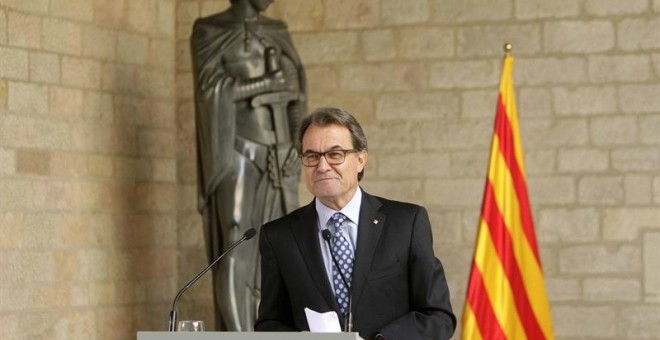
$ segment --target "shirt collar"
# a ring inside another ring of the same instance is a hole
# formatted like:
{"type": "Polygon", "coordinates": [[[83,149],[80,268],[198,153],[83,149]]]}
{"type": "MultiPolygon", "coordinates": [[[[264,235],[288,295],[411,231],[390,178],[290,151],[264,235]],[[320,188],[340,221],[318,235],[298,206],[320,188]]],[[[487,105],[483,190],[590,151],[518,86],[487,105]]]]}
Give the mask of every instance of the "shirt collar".
{"type": "Polygon", "coordinates": [[[316,208],[319,218],[320,225],[320,229],[324,229],[330,219],[336,212],[340,212],[344,214],[348,219],[356,225],[358,225],[360,210],[362,196],[362,192],[359,186],[353,197],[340,211],[336,211],[326,206],[317,199],[315,200],[315,204],[316,208]]]}

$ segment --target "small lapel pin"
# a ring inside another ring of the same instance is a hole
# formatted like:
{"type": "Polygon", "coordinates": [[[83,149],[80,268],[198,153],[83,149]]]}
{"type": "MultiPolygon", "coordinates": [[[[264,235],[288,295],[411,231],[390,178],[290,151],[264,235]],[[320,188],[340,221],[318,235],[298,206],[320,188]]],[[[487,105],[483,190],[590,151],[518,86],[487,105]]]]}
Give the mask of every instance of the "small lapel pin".
{"type": "Polygon", "coordinates": [[[378,224],[379,222],[379,220],[378,219],[374,219],[373,222],[374,224],[378,224]]]}

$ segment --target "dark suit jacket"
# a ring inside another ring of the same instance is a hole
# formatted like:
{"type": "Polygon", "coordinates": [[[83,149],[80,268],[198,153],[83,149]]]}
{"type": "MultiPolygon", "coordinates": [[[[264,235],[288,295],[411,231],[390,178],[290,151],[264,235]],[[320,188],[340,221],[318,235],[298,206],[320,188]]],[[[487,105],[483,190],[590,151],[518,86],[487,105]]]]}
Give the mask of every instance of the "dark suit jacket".
{"type": "MultiPolygon", "coordinates": [[[[354,270],[352,281],[353,330],[360,333],[361,338],[370,339],[380,332],[387,340],[450,339],[457,324],[450,304],[449,293],[441,263],[434,255],[430,223],[426,209],[416,205],[388,200],[364,193],[362,197],[354,270]]],[[[262,295],[255,330],[260,331],[297,331],[309,329],[304,311],[305,306],[318,312],[335,311],[340,315],[323,263],[319,242],[316,208],[312,203],[263,226],[260,233],[262,295]]]]}

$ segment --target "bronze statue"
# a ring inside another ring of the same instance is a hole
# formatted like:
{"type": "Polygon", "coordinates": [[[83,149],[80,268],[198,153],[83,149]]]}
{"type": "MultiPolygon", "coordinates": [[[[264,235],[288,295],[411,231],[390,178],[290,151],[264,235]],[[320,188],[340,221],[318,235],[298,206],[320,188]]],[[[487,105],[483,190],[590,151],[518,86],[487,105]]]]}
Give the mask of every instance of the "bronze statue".
{"type": "MultiPolygon", "coordinates": [[[[198,172],[198,208],[202,215],[209,260],[213,260],[227,247],[240,238],[248,228],[258,228],[266,222],[290,212],[298,206],[298,183],[300,168],[293,137],[306,110],[306,82],[303,68],[294,47],[285,23],[259,15],[273,0],[231,0],[231,7],[225,11],[208,17],[200,18],[194,24],[191,42],[195,98],[198,172]]],[[[250,240],[230,253],[213,272],[214,296],[217,328],[238,331],[252,330],[260,297],[260,282],[258,242],[250,240]]]]}

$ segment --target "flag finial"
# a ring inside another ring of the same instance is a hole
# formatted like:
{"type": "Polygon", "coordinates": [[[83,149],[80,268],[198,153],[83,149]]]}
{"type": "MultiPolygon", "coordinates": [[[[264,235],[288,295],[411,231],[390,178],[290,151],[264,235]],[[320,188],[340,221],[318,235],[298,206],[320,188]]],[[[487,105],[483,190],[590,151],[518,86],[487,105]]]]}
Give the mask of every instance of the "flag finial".
{"type": "Polygon", "coordinates": [[[510,54],[510,53],[512,50],[512,44],[510,43],[505,43],[503,47],[506,54],[510,54]]]}

